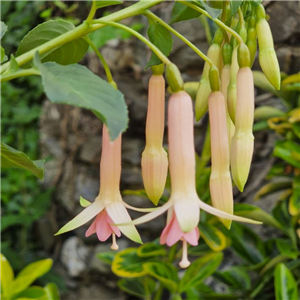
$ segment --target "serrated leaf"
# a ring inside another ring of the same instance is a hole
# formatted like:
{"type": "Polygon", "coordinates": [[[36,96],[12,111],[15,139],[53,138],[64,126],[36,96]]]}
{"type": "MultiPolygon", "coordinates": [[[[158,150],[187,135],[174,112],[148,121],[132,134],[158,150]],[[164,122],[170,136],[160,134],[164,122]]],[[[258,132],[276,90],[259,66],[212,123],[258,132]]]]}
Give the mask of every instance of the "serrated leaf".
{"type": "Polygon", "coordinates": [[[36,176],[41,179],[43,179],[44,171],[43,167],[44,163],[43,159],[39,161],[34,161],[30,160],[28,156],[24,153],[17,150],[1,142],[1,167],[4,168],[9,168],[14,167],[27,170],[36,176]]]}
{"type": "Polygon", "coordinates": [[[0,37],[0,39],[2,39],[2,38],[6,32],[7,31],[7,27],[5,23],[1,21],[0,24],[1,31],[0,29],[1,32],[0,37]]]}
{"type": "Polygon", "coordinates": [[[116,252],[114,251],[108,251],[106,252],[102,252],[97,254],[97,258],[102,261],[110,265],[112,265],[112,263],[116,254],[116,252]]]}
{"type": "Polygon", "coordinates": [[[140,278],[128,279],[124,279],[124,278],[118,281],[118,285],[120,289],[131,295],[144,299],[147,299],[149,295],[153,294],[155,289],[155,285],[156,285],[155,281],[148,277],[147,280],[142,279],[140,278]]]}
{"type": "Polygon", "coordinates": [[[166,253],[164,246],[152,243],[146,243],[142,245],[137,249],[137,255],[141,257],[151,257],[164,256],[166,253]]]}
{"type": "Polygon", "coordinates": [[[34,60],[41,73],[44,86],[47,97],[54,103],[62,103],[76,106],[92,110],[107,126],[111,139],[113,140],[117,138],[121,132],[126,131],[128,120],[128,113],[123,94],[118,90],[114,89],[108,82],[103,80],[90,71],[85,66],[75,64],[64,66],[51,62],[49,62],[42,64],[39,60],[37,52],[34,60]]]}
{"type": "Polygon", "coordinates": [[[179,289],[180,292],[184,292],[189,289],[196,287],[206,278],[213,274],[217,269],[222,261],[223,257],[223,252],[217,253],[211,253],[201,257],[194,261],[191,265],[187,270],[184,276],[180,282],[179,289]]]}
{"type": "Polygon", "coordinates": [[[173,7],[171,15],[171,19],[169,23],[170,24],[176,23],[181,21],[188,20],[199,17],[201,14],[201,13],[181,3],[177,2],[175,2],[173,7]]]}
{"type": "Polygon", "coordinates": [[[293,166],[300,169],[300,145],[293,141],[289,141],[288,140],[284,141],[278,141],[276,144],[273,152],[274,156],[278,157],[284,160],[293,166]]]}
{"type": "MultiPolygon", "coordinates": [[[[18,56],[43,44],[71,30],[75,28],[73,24],[63,20],[50,20],[39,25],[29,32],[23,39],[19,45],[16,54],[18,56]]],[[[76,63],[80,61],[88,50],[89,45],[82,37],[73,41],[67,43],[56,49],[54,49],[42,55],[42,61],[45,62],[50,61],[54,61],[60,64],[65,65],[76,63]]],[[[25,66],[30,66],[30,64],[26,64],[25,66]]]]}
{"type": "MultiPolygon", "coordinates": [[[[156,22],[154,22],[149,26],[148,31],[148,36],[150,40],[165,56],[169,55],[172,49],[172,46],[173,42],[172,37],[169,31],[164,27],[160,24],[156,22]]],[[[162,63],[160,59],[153,53],[152,54],[150,60],[148,63],[146,68],[153,66],[153,65],[157,65],[162,63]]]]}
{"type": "Polygon", "coordinates": [[[178,280],[177,269],[171,264],[167,262],[148,262],[150,263],[145,263],[143,266],[144,270],[146,270],[147,274],[153,277],[159,281],[160,281],[162,285],[173,293],[177,291],[178,280]]]}
{"type": "Polygon", "coordinates": [[[51,269],[53,262],[51,259],[45,259],[30,264],[23,269],[17,276],[11,286],[11,289],[9,294],[10,296],[11,297],[15,296],[29,287],[36,279],[40,277],[46,273],[51,269]]]}
{"type": "Polygon", "coordinates": [[[4,296],[8,295],[9,291],[10,291],[10,287],[13,281],[14,277],[14,273],[12,268],[9,262],[4,255],[0,253],[1,263],[1,295],[5,295],[4,296]]]}
{"type": "Polygon", "coordinates": [[[97,9],[109,6],[114,5],[122,4],[123,2],[124,1],[116,0],[99,0],[101,1],[96,1],[96,7],[97,9]]]}
{"type": "Polygon", "coordinates": [[[276,266],[274,276],[275,292],[276,300],[294,299],[298,299],[298,289],[296,281],[293,275],[289,269],[282,263],[281,263],[276,266]]]}

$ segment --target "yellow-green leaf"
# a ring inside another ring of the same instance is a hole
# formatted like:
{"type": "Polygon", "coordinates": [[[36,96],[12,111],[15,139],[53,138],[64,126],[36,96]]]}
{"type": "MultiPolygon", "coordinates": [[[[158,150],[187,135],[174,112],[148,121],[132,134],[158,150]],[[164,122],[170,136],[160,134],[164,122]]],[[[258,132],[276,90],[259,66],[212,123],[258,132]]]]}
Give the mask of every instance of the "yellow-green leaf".
{"type": "Polygon", "coordinates": [[[1,256],[1,294],[6,295],[8,295],[9,290],[10,292],[10,287],[12,282],[14,278],[14,273],[12,268],[9,262],[3,254],[0,254],[1,256]]]}

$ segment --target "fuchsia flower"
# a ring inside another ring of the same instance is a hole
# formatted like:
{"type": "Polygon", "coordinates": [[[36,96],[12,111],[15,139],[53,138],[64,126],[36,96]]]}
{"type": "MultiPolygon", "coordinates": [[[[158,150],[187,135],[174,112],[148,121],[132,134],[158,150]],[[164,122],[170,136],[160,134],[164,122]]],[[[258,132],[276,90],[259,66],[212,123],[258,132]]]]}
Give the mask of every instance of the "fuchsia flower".
{"type": "Polygon", "coordinates": [[[185,91],[181,91],[174,94],[170,97],[168,108],[168,125],[169,147],[169,162],[171,181],[171,195],[168,202],[154,211],[131,222],[122,224],[118,224],[120,229],[123,228],[119,225],[125,225],[132,224],[137,225],[151,220],[168,210],[167,224],[162,233],[160,241],[162,244],[166,243],[169,247],[179,240],[182,240],[183,245],[182,258],[179,266],[186,268],[190,264],[187,257],[187,243],[193,245],[197,245],[199,236],[198,225],[200,217],[200,209],[217,216],[221,218],[232,220],[257,224],[262,223],[259,222],[229,214],[214,208],[200,200],[196,192],[195,179],[194,129],[192,101],[189,95],[185,91]]]}
{"type": "Polygon", "coordinates": [[[90,236],[91,234],[96,233],[100,241],[106,241],[112,234],[113,243],[111,248],[117,251],[116,236],[121,236],[121,233],[137,243],[142,243],[140,236],[134,225],[130,224],[121,227],[110,225],[114,223],[128,222],[132,221],[125,207],[135,210],[142,211],[150,211],[153,209],[137,209],[126,204],[122,199],[119,188],[121,172],[121,134],[115,141],[110,141],[108,131],[105,125],[103,127],[102,150],[100,168],[100,176],[101,182],[99,194],[93,203],[81,198],[80,202],[82,206],[86,207],[83,211],[59,230],[56,235],[70,231],[86,223],[96,216],[96,218],[86,232],[86,237],[90,236]]]}

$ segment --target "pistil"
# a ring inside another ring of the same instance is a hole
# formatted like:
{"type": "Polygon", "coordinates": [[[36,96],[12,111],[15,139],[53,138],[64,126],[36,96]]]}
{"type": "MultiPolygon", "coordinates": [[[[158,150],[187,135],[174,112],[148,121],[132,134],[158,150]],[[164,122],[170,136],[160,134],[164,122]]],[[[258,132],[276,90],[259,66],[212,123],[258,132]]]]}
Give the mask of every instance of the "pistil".
{"type": "Polygon", "coordinates": [[[115,233],[112,233],[112,242],[111,249],[114,250],[118,250],[119,248],[118,244],[116,242],[116,237],[115,233]]]}
{"type": "Polygon", "coordinates": [[[186,268],[190,265],[190,261],[188,260],[187,249],[187,242],[184,238],[182,244],[182,259],[179,264],[180,267],[182,268],[186,268]]]}

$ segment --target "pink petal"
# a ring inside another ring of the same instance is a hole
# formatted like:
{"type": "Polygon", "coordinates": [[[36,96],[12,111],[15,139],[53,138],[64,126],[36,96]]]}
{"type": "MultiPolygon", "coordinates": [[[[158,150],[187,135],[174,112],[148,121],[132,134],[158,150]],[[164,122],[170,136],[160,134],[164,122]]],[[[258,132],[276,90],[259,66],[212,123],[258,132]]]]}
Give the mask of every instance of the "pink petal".
{"type": "Polygon", "coordinates": [[[97,216],[96,221],[96,232],[99,240],[102,241],[102,242],[107,240],[113,232],[111,228],[111,227],[107,221],[107,214],[106,210],[104,210],[97,216]]]}
{"type": "Polygon", "coordinates": [[[86,237],[88,237],[96,232],[96,218],[87,230],[85,234],[86,237]]]}
{"type": "Polygon", "coordinates": [[[109,225],[113,231],[119,238],[121,235],[121,233],[118,227],[114,226],[112,226],[109,224],[113,223],[113,222],[109,215],[107,213],[107,221],[109,225]]]}
{"type": "Polygon", "coordinates": [[[197,226],[195,229],[194,229],[190,232],[184,234],[183,237],[187,242],[193,246],[197,246],[198,245],[199,235],[199,230],[197,226]]]}
{"type": "Polygon", "coordinates": [[[172,246],[182,238],[184,234],[181,230],[179,226],[179,224],[176,218],[175,214],[173,214],[173,215],[170,222],[167,225],[163,231],[160,239],[160,243],[162,244],[166,243],[168,246],[172,246]]]}

